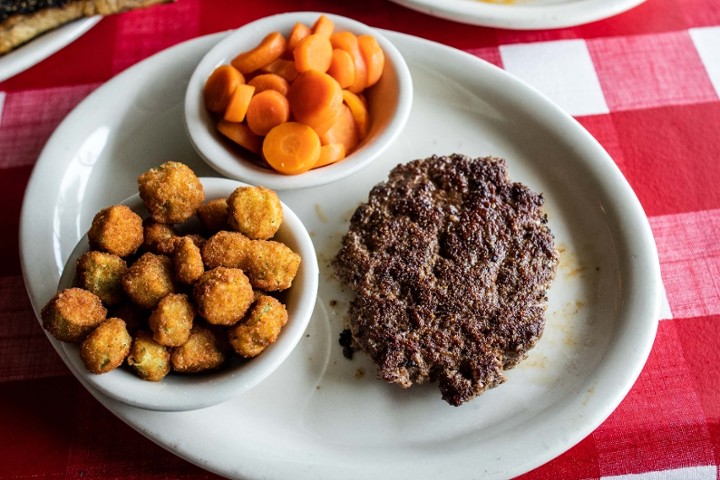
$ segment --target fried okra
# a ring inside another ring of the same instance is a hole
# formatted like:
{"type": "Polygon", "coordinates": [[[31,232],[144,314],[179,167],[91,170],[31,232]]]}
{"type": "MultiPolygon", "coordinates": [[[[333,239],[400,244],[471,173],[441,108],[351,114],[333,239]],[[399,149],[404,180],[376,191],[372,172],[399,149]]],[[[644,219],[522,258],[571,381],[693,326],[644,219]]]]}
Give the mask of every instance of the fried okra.
{"type": "Polygon", "coordinates": [[[169,294],[161,299],[153,310],[148,320],[148,324],[153,333],[153,339],[162,345],[171,347],[181,345],[187,341],[191,331],[195,314],[195,308],[185,294],[169,294]]]}
{"type": "Polygon", "coordinates": [[[193,297],[198,308],[198,313],[211,324],[228,326],[236,323],[242,319],[254,299],[253,289],[247,276],[239,269],[218,267],[204,273],[195,284],[193,290],[193,297]]]}
{"type": "Polygon", "coordinates": [[[174,291],[172,262],[169,257],[148,252],[143,255],[130,266],[122,280],[124,290],[134,303],[143,308],[148,309],[154,308],[161,299],[174,291]]]}
{"type": "Polygon", "coordinates": [[[195,325],[192,330],[189,339],[182,345],[172,350],[171,357],[171,364],[174,371],[182,373],[195,373],[219,368],[226,361],[228,350],[227,340],[225,339],[214,330],[204,325],[195,325]]]}
{"type": "Polygon", "coordinates": [[[228,223],[232,229],[241,233],[251,239],[259,239],[266,240],[271,238],[275,235],[283,221],[283,214],[282,205],[276,192],[264,187],[254,186],[238,187],[227,199],[228,215],[228,223]]]}
{"type": "Polygon", "coordinates": [[[96,374],[106,373],[120,366],[129,353],[132,339],[126,328],[125,322],[118,318],[108,318],[95,328],[82,343],[80,349],[80,356],[89,371],[96,374]]]}
{"type": "Polygon", "coordinates": [[[175,277],[179,282],[190,285],[196,282],[202,275],[205,271],[204,264],[200,249],[191,237],[183,237],[178,241],[173,254],[173,264],[175,277]]]}
{"type": "Polygon", "coordinates": [[[175,240],[178,236],[174,226],[170,224],[159,223],[151,219],[147,219],[144,223],[144,245],[149,251],[157,254],[172,255],[175,245],[175,240]]]}
{"type": "Polygon", "coordinates": [[[249,244],[242,267],[250,280],[253,287],[266,291],[281,291],[290,287],[297,273],[301,260],[300,256],[283,243],[270,240],[253,240],[249,244]]]}
{"type": "Polygon", "coordinates": [[[260,295],[251,309],[246,319],[229,329],[229,340],[235,352],[246,358],[255,357],[276,341],[282,329],[288,320],[288,314],[284,305],[273,297],[266,295],[260,295]]]}
{"type": "Polygon", "coordinates": [[[198,207],[196,214],[206,232],[213,234],[217,232],[228,228],[228,208],[227,199],[223,198],[217,198],[207,202],[198,207]]]}
{"type": "Polygon", "coordinates": [[[205,242],[201,250],[203,260],[208,269],[219,267],[238,268],[242,268],[244,264],[247,253],[251,240],[239,232],[223,231],[219,231],[205,242]]]}
{"type": "Polygon", "coordinates": [[[59,340],[72,343],[79,343],[96,327],[106,319],[107,311],[98,296],[84,289],[73,287],[56,293],[50,301],[41,309],[41,316],[43,323],[43,327],[59,340]]]}
{"type": "Polygon", "coordinates": [[[97,251],[88,251],[78,259],[76,266],[77,270],[77,285],[97,295],[106,306],[112,306],[119,305],[125,297],[121,280],[127,270],[127,264],[119,255],[97,251]]]}
{"type": "Polygon", "coordinates": [[[91,249],[111,253],[124,258],[136,252],[143,242],[143,227],[141,217],[125,205],[115,205],[103,209],[95,215],[88,233],[88,238],[91,249]]]}
{"type": "Polygon", "coordinates": [[[160,344],[154,340],[151,333],[146,331],[138,331],[133,339],[130,351],[127,358],[127,363],[141,379],[149,381],[158,382],[162,380],[171,370],[170,357],[170,352],[168,348],[160,344]]]}
{"type": "Polygon", "coordinates": [[[193,216],[198,208],[204,202],[204,192],[203,185],[193,171],[187,165],[177,162],[167,162],[157,167],[152,168],[139,176],[137,180],[139,193],[151,216],[156,222],[173,224],[181,223],[193,216]]]}

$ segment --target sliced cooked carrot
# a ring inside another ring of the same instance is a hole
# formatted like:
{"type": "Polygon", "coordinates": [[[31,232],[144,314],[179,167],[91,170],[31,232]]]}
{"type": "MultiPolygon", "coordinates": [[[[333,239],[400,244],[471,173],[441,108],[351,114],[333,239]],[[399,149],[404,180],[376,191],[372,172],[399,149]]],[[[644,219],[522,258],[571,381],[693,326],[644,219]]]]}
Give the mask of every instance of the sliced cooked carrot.
{"type": "Polygon", "coordinates": [[[248,84],[240,84],[232,94],[225,110],[223,119],[232,122],[242,122],[245,118],[248,106],[256,88],[248,84]]]}
{"type": "Polygon", "coordinates": [[[321,146],[320,155],[318,162],[311,168],[317,168],[331,164],[339,161],[345,158],[345,146],[341,143],[331,143],[321,146]]]}
{"type": "Polygon", "coordinates": [[[333,49],[328,36],[316,34],[311,34],[300,40],[294,50],[293,55],[296,68],[301,73],[312,69],[322,72],[326,72],[331,64],[333,49]]]}
{"type": "Polygon", "coordinates": [[[223,113],[233,93],[239,84],[244,83],[243,75],[236,69],[229,65],[221,65],[214,70],[205,83],[203,91],[205,105],[208,110],[215,113],[223,113]]]}
{"type": "Polygon", "coordinates": [[[340,143],[344,145],[347,156],[354,150],[360,141],[357,126],[351,111],[347,105],[341,104],[341,112],[337,119],[327,131],[320,135],[321,145],[327,145],[335,143],[340,143]]]}
{"type": "Polygon", "coordinates": [[[319,138],[316,132],[307,125],[296,122],[285,122],[273,128],[264,139],[262,147],[263,155],[270,166],[278,172],[291,175],[302,173],[313,167],[320,157],[321,147],[319,138]]]}
{"type": "Polygon", "coordinates": [[[353,85],[355,77],[355,65],[351,54],[344,50],[335,48],[332,52],[332,56],[331,63],[327,71],[329,75],[336,79],[340,86],[344,89],[348,88],[353,85]]]}
{"type": "Polygon", "coordinates": [[[255,87],[255,93],[259,93],[263,91],[271,89],[279,92],[284,95],[287,95],[289,88],[289,84],[287,80],[279,75],[271,73],[265,73],[254,77],[246,83],[255,87]]]}
{"type": "Polygon", "coordinates": [[[368,111],[363,101],[355,94],[347,90],[343,90],[342,94],[344,103],[348,106],[351,112],[358,129],[358,133],[360,140],[364,139],[367,135],[369,128],[369,118],[368,111]]]}
{"type": "Polygon", "coordinates": [[[298,74],[298,72],[294,61],[281,58],[279,58],[266,65],[260,70],[265,73],[273,73],[278,75],[290,82],[294,81],[298,74]]]}
{"type": "Polygon", "coordinates": [[[353,85],[347,88],[354,93],[358,93],[365,89],[367,82],[367,67],[361,53],[358,43],[357,36],[351,32],[347,31],[343,31],[333,33],[330,38],[333,48],[338,48],[347,51],[353,58],[355,66],[355,79],[353,85]]]}
{"type": "Polygon", "coordinates": [[[251,132],[248,126],[244,123],[229,122],[225,120],[220,120],[217,124],[218,131],[228,138],[242,147],[256,154],[260,154],[262,150],[262,139],[251,132]]]}
{"type": "Polygon", "coordinates": [[[367,69],[367,77],[366,88],[373,86],[381,77],[384,67],[385,58],[384,53],[376,38],[371,35],[366,34],[358,36],[358,45],[362,56],[365,62],[367,69]]]}
{"type": "Polygon", "coordinates": [[[334,31],[335,26],[333,21],[325,15],[320,15],[313,25],[311,29],[312,33],[324,36],[329,38],[334,31]]]}
{"type": "Polygon", "coordinates": [[[311,28],[301,22],[297,22],[292,28],[288,37],[287,44],[287,53],[291,54],[301,39],[312,33],[311,28]]]}
{"type": "Polygon", "coordinates": [[[340,108],[342,104],[342,90],[336,80],[327,74],[314,70],[310,70],[300,74],[295,81],[291,84],[288,96],[291,112],[295,120],[310,126],[320,135],[326,131],[335,121],[340,113],[340,108]]]}
{"type": "Polygon", "coordinates": [[[267,90],[254,95],[251,100],[248,107],[246,119],[248,126],[253,133],[260,136],[264,136],[274,127],[289,120],[290,114],[289,104],[287,98],[279,92],[275,90],[267,90]]]}
{"type": "Polygon", "coordinates": [[[251,73],[259,69],[272,62],[281,56],[286,49],[287,43],[283,35],[278,32],[272,32],[264,37],[260,44],[248,51],[238,54],[230,63],[243,74],[251,73]]]}

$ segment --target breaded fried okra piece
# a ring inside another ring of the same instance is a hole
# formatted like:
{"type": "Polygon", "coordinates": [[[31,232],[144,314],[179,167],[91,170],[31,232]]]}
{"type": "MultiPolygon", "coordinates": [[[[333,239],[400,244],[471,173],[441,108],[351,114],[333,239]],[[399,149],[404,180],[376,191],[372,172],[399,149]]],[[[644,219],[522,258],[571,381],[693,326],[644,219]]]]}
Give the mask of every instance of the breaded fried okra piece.
{"type": "Polygon", "coordinates": [[[96,327],[106,319],[107,311],[98,296],[84,289],[73,287],[56,293],[50,301],[41,309],[41,316],[43,323],[43,327],[59,340],[72,343],[79,343],[96,327]]]}
{"type": "Polygon", "coordinates": [[[284,305],[273,297],[262,294],[251,308],[245,320],[230,328],[228,333],[230,342],[235,352],[244,357],[248,358],[257,356],[270,345],[276,341],[282,329],[288,320],[288,314],[284,305]]]}
{"type": "Polygon", "coordinates": [[[151,333],[142,330],[137,332],[133,340],[131,348],[127,358],[127,363],[141,379],[149,381],[158,382],[162,380],[171,370],[170,357],[170,352],[168,348],[160,344],[153,339],[151,333]]]}
{"type": "Polygon", "coordinates": [[[201,182],[192,170],[187,165],[177,162],[167,162],[157,167],[152,168],[140,175],[137,179],[139,194],[154,221],[161,223],[181,223],[190,218],[204,201],[204,190],[201,182]]]}
{"type": "Polygon", "coordinates": [[[217,198],[204,203],[197,210],[196,214],[199,219],[201,224],[207,233],[212,234],[228,228],[228,206],[226,198],[217,198]]]}
{"type": "Polygon", "coordinates": [[[228,223],[232,229],[241,233],[251,239],[259,239],[266,240],[272,238],[278,230],[283,220],[283,214],[282,205],[276,192],[267,188],[258,186],[237,187],[227,199],[228,213],[228,223]]]}
{"type": "Polygon", "coordinates": [[[281,291],[290,287],[297,273],[301,260],[300,256],[283,243],[270,240],[255,240],[250,242],[241,267],[247,275],[253,287],[266,291],[281,291]]]}
{"type": "Polygon", "coordinates": [[[167,224],[159,223],[149,218],[144,221],[144,246],[152,253],[167,255],[172,255],[175,245],[174,241],[179,235],[172,224],[167,224]]]}
{"type": "Polygon", "coordinates": [[[129,353],[132,339],[126,328],[125,322],[117,318],[108,318],[95,328],[82,343],[80,349],[80,356],[89,371],[96,374],[106,373],[120,366],[129,353]]]}
{"type": "Polygon", "coordinates": [[[183,237],[177,242],[173,256],[173,262],[175,277],[179,282],[190,285],[194,283],[201,277],[205,270],[204,264],[200,249],[191,237],[183,237]]]}
{"type": "Polygon", "coordinates": [[[130,266],[122,280],[124,290],[132,300],[139,306],[146,309],[154,308],[161,299],[174,291],[172,262],[169,257],[148,252],[143,255],[130,266]]]}
{"type": "Polygon", "coordinates": [[[78,260],[76,266],[78,286],[91,292],[98,296],[106,306],[115,306],[120,304],[125,297],[121,281],[127,270],[127,264],[119,255],[94,250],[85,253],[78,260]]]}
{"type": "Polygon", "coordinates": [[[242,319],[253,301],[254,297],[253,289],[246,275],[239,269],[218,267],[204,273],[195,284],[193,290],[193,297],[198,308],[198,313],[210,323],[216,325],[233,325],[242,319]]]}
{"type": "Polygon", "coordinates": [[[141,217],[125,205],[114,205],[103,209],[95,215],[88,233],[88,238],[91,249],[115,254],[121,257],[126,257],[136,252],[143,242],[143,229],[141,217]]]}
{"type": "Polygon", "coordinates": [[[169,294],[161,299],[153,310],[148,320],[148,324],[153,333],[153,339],[162,345],[171,347],[181,345],[187,341],[191,331],[195,314],[195,309],[185,294],[169,294]]]}
{"type": "Polygon", "coordinates": [[[182,373],[195,373],[219,368],[226,360],[228,352],[228,343],[226,339],[216,331],[204,325],[195,325],[187,342],[173,350],[171,354],[171,364],[174,371],[182,373]]]}
{"type": "Polygon", "coordinates": [[[240,268],[244,265],[247,253],[251,240],[239,232],[223,231],[219,231],[205,242],[201,250],[202,257],[205,264],[208,269],[219,267],[240,268]]]}

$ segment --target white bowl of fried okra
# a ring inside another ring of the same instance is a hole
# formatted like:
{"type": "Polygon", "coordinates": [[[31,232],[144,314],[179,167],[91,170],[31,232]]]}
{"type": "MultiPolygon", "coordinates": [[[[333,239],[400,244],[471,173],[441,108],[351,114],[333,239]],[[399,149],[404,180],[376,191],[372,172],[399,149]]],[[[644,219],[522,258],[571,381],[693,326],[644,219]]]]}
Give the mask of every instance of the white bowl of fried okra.
{"type": "Polygon", "coordinates": [[[42,326],[62,347],[73,371],[89,384],[111,398],[141,408],[164,411],[192,410],[219,404],[257,385],[281,365],[302,337],[314,309],[318,284],[318,266],[313,244],[303,224],[272,190],[221,178],[198,178],[186,165],[168,161],[138,176],[139,193],[116,205],[111,205],[96,214],[90,228],[69,258],[55,296],[48,301],[41,313],[42,326]]]}

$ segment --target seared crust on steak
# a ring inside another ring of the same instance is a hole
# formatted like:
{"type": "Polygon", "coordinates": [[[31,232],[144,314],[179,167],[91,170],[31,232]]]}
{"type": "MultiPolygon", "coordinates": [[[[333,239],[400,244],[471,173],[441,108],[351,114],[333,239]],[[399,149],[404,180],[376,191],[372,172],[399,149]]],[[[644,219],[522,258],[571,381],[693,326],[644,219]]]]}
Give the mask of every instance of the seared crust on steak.
{"type": "Polygon", "coordinates": [[[12,1],[0,0],[0,54],[4,54],[40,35],[77,19],[97,15],[107,15],[144,7],[160,3],[167,3],[174,0],[30,0],[12,1]]]}
{"type": "Polygon", "coordinates": [[[354,346],[366,352],[377,366],[378,377],[407,388],[414,384],[438,381],[443,399],[452,405],[458,406],[504,381],[503,371],[516,365],[537,342],[543,332],[548,289],[553,279],[558,261],[553,237],[542,209],[543,197],[521,184],[510,182],[504,159],[489,157],[475,159],[456,154],[413,161],[393,168],[387,181],[374,186],[367,201],[356,209],[333,265],[339,277],[353,288],[356,295],[349,308],[350,327],[354,346]]]}

